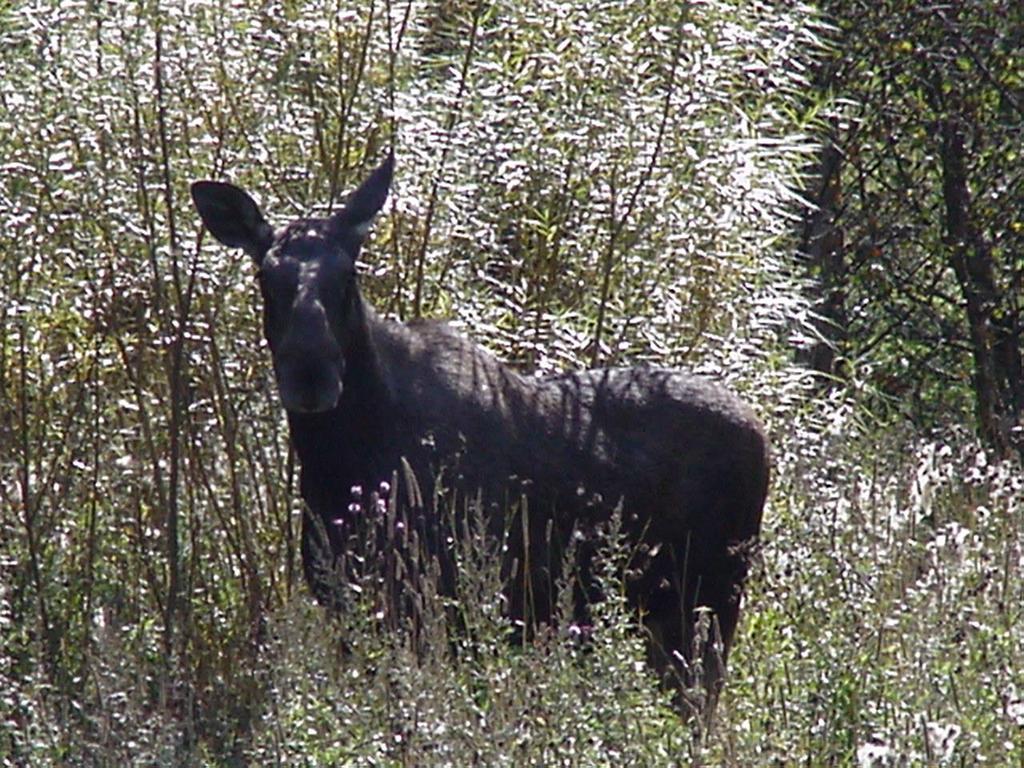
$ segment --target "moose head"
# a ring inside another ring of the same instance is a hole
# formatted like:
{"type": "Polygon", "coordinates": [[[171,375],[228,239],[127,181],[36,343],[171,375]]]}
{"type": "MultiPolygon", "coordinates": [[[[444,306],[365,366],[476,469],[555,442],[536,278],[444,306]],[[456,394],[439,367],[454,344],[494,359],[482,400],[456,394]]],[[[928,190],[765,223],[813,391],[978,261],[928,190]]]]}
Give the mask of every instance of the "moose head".
{"type": "Polygon", "coordinates": [[[250,195],[232,184],[203,180],[192,184],[191,193],[204,225],[223,245],[244,250],[256,261],[263,302],[263,329],[272,354],[276,381],[284,407],[291,413],[304,414],[323,412],[336,408],[342,393],[347,360],[362,310],[356,276],[356,260],[372,222],[387,198],[393,174],[394,158],[392,153],[350,196],[343,208],[329,217],[298,219],[275,233],[250,195]]]}

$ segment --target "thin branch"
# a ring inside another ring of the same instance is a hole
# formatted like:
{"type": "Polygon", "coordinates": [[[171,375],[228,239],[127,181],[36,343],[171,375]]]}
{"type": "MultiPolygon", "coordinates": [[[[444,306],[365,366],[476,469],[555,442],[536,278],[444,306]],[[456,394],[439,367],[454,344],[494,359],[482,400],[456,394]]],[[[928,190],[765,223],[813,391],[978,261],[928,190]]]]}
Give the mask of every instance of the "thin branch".
{"type": "Polygon", "coordinates": [[[610,216],[611,223],[608,243],[604,257],[598,313],[592,347],[591,365],[596,367],[599,362],[612,272],[619,238],[627,222],[631,218],[641,192],[647,185],[652,177],[657,163],[660,158],[671,111],[671,104],[676,88],[676,74],[683,47],[683,27],[680,23],[677,29],[676,42],[672,57],[668,82],[664,99],[654,148],[644,169],[627,202],[621,218],[615,220],[614,199],[610,216]]]}
{"type": "Polygon", "coordinates": [[[413,317],[421,317],[425,261],[443,173],[453,144],[454,129],[461,115],[471,62],[475,53],[479,27],[485,5],[483,2],[476,2],[474,7],[469,40],[462,63],[455,103],[449,113],[445,129],[445,142],[432,184],[425,218],[423,235],[416,260],[414,301],[413,306],[413,317]]]}

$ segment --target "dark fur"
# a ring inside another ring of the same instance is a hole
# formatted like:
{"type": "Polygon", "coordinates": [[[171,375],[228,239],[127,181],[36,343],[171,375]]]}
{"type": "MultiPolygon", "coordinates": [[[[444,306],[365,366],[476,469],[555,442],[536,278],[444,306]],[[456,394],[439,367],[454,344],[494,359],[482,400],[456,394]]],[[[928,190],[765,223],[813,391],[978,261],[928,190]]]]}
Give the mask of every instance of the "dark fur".
{"type": "MultiPolygon", "coordinates": [[[[274,237],[251,200],[236,188],[201,181],[192,192],[207,227],[224,243],[249,250],[264,269],[264,295],[275,307],[265,310],[265,327],[302,472],[302,496],[323,525],[305,525],[302,555],[313,591],[325,594],[314,563],[318,530],[327,532],[335,555],[344,548],[336,521],[346,519],[353,486],[371,489],[391,477],[405,459],[414,472],[426,500],[433,494],[435,469],[445,464],[446,482],[470,493],[481,490],[492,535],[510,534],[510,563],[529,563],[529,573],[508,574],[511,617],[529,622],[551,618],[554,596],[550,593],[572,530],[605,521],[621,501],[623,529],[633,542],[643,539],[651,556],[629,586],[629,599],[644,610],[653,661],[664,671],[674,669],[673,653],[690,656],[695,606],[710,606],[720,627],[723,662],[733,639],[751,549],[758,535],[768,480],[767,444],[762,427],[749,408],[721,386],[677,371],[652,367],[594,370],[540,379],[521,376],[442,324],[418,322],[403,325],[379,318],[360,295],[353,265],[366,227],[384,201],[391,174],[390,159],[354,193],[345,209],[327,220],[299,220],[274,237]],[[505,519],[509,491],[527,498],[529,552],[524,552],[523,525],[505,519]]],[[[704,658],[706,682],[716,690],[722,671],[710,650],[704,658]]]]}

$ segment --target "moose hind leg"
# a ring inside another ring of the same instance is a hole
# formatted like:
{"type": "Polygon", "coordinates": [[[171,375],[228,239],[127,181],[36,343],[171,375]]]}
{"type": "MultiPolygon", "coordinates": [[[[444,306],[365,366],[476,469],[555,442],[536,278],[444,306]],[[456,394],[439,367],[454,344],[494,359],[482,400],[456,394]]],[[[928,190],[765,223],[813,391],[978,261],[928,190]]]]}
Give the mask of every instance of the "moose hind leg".
{"type": "Polygon", "coordinates": [[[677,691],[677,702],[685,714],[696,715],[710,710],[716,701],[724,681],[725,665],[728,652],[721,626],[735,627],[737,613],[727,607],[722,616],[719,609],[704,605],[694,606],[691,600],[684,600],[673,590],[673,594],[657,604],[648,607],[643,621],[648,635],[648,658],[666,686],[677,691]]]}
{"type": "Polygon", "coordinates": [[[724,683],[726,664],[738,622],[743,568],[737,568],[743,558],[723,546],[715,547],[704,544],[702,557],[685,558],[678,553],[655,563],[649,576],[661,576],[658,588],[646,590],[640,601],[644,609],[644,624],[649,637],[648,658],[666,685],[679,691],[679,703],[684,712],[710,714],[724,683]],[[675,577],[663,578],[667,572],[674,573],[675,577]]]}

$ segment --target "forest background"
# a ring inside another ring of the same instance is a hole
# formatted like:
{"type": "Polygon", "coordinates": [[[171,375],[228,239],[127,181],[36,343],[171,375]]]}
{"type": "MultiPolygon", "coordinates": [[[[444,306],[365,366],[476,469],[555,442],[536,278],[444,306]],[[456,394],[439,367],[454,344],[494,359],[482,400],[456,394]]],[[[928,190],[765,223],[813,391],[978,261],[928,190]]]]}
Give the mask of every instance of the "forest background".
{"type": "Polygon", "coordinates": [[[87,2],[0,3],[0,761],[4,765],[766,765],[1024,764],[1022,412],[1024,408],[1024,5],[1012,0],[965,2],[613,2],[418,0],[87,2]],[[394,145],[399,159],[395,190],[363,256],[363,290],[389,317],[440,317],[528,373],[649,362],[685,367],[727,381],[762,413],[774,444],[774,475],[760,560],[750,585],[726,691],[708,732],[681,721],[645,666],[642,645],[616,592],[624,555],[614,537],[606,545],[607,593],[590,643],[582,648],[560,626],[519,648],[507,644],[495,571],[468,546],[458,612],[476,630],[451,639],[437,595],[424,609],[439,640],[423,655],[382,619],[371,589],[353,612],[331,623],[306,594],[295,549],[302,505],[261,332],[251,264],[204,237],[186,191],[195,178],[231,179],[252,191],[275,221],[330,209],[394,145]]]}

